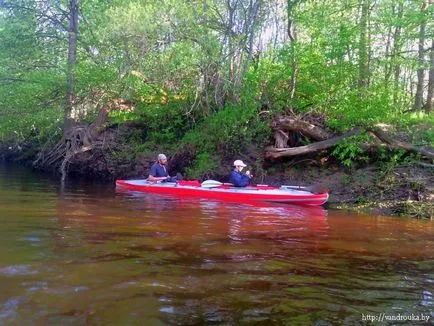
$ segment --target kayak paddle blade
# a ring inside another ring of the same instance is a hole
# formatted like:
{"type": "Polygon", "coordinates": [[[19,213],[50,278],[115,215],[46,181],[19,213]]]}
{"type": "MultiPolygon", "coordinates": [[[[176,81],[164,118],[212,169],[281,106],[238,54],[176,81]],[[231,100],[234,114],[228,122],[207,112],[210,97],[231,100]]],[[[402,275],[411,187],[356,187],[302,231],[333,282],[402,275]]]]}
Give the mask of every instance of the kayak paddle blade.
{"type": "Polygon", "coordinates": [[[206,188],[211,188],[218,187],[224,184],[220,182],[215,180],[206,180],[201,183],[201,187],[206,188]]]}
{"type": "Polygon", "coordinates": [[[329,192],[328,188],[322,185],[318,184],[319,185],[307,186],[287,186],[285,185],[280,187],[283,189],[292,189],[297,190],[310,192],[314,194],[328,193],[329,192]]]}

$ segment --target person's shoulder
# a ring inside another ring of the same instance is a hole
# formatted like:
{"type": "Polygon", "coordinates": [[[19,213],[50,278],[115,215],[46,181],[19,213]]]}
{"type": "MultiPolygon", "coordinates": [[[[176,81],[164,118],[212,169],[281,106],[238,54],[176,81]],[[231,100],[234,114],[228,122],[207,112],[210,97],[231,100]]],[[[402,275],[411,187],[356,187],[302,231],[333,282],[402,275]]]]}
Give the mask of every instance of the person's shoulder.
{"type": "Polygon", "coordinates": [[[151,166],[151,171],[156,171],[158,168],[158,163],[156,162],[152,164],[154,165],[151,166]]]}

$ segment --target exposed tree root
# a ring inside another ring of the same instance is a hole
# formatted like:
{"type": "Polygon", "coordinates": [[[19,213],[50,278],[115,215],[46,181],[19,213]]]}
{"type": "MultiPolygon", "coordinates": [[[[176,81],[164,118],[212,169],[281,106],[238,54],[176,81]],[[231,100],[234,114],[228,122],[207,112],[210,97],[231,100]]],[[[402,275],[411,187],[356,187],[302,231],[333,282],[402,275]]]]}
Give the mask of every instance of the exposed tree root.
{"type": "Polygon", "coordinates": [[[79,156],[79,154],[93,150],[102,149],[104,145],[104,141],[101,140],[101,136],[104,129],[104,125],[107,121],[109,109],[108,108],[104,108],[99,111],[97,118],[89,125],[72,125],[64,133],[64,135],[60,141],[51,149],[46,146],[44,146],[43,150],[38,154],[37,158],[33,163],[34,166],[41,168],[51,168],[58,169],[61,174],[62,181],[66,179],[68,165],[79,156]]]}

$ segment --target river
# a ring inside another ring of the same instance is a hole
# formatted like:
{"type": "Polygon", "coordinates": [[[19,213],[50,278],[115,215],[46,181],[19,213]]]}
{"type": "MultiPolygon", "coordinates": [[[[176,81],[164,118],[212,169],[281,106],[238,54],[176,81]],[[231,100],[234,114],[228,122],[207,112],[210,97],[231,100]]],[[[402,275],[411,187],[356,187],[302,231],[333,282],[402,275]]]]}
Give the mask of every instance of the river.
{"type": "Polygon", "coordinates": [[[194,324],[329,325],[364,325],[375,319],[385,324],[425,325],[424,318],[434,320],[434,222],[430,221],[358,214],[319,207],[307,208],[294,206],[252,205],[193,199],[185,199],[117,191],[113,184],[68,180],[63,190],[55,178],[18,167],[0,166],[0,325],[190,325],[194,324]]]}

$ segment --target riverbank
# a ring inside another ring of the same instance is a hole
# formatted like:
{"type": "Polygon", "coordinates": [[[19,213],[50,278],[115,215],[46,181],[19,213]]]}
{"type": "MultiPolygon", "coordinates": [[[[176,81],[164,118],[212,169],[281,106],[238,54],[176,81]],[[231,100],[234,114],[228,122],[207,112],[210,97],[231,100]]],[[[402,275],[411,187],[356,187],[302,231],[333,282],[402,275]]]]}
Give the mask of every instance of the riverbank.
{"type": "MultiPolygon", "coordinates": [[[[429,166],[414,164],[391,166],[368,165],[357,169],[348,169],[335,162],[329,162],[321,163],[317,160],[312,159],[297,163],[291,162],[283,162],[265,165],[255,165],[255,159],[250,152],[244,159],[250,166],[255,176],[253,181],[257,183],[275,185],[289,184],[294,185],[313,185],[320,184],[325,186],[329,189],[330,195],[328,206],[334,208],[367,212],[382,215],[409,216],[415,218],[434,219],[434,169],[429,166]]],[[[71,164],[68,168],[69,177],[106,180],[137,178],[146,178],[149,174],[149,169],[155,159],[153,154],[143,154],[128,160],[113,157],[113,153],[106,153],[88,154],[81,159],[88,164],[71,164]]],[[[30,145],[26,148],[3,144],[0,148],[0,157],[3,161],[7,161],[31,167],[35,157],[29,154],[35,152],[30,145]]],[[[189,161],[193,159],[184,153],[167,153],[170,159],[169,171],[183,173],[188,178],[189,161]]],[[[224,181],[229,173],[232,163],[228,160],[213,171],[199,176],[200,180],[213,179],[224,181]]]]}
{"type": "Polygon", "coordinates": [[[390,167],[386,169],[376,165],[371,165],[352,170],[347,169],[335,164],[328,164],[321,166],[313,164],[299,167],[287,168],[283,165],[274,167],[282,171],[275,171],[264,179],[265,183],[276,184],[306,185],[319,184],[326,186],[329,190],[330,196],[328,206],[334,208],[360,211],[372,214],[402,216],[410,216],[414,218],[434,219],[434,168],[412,165],[390,167]]]}

